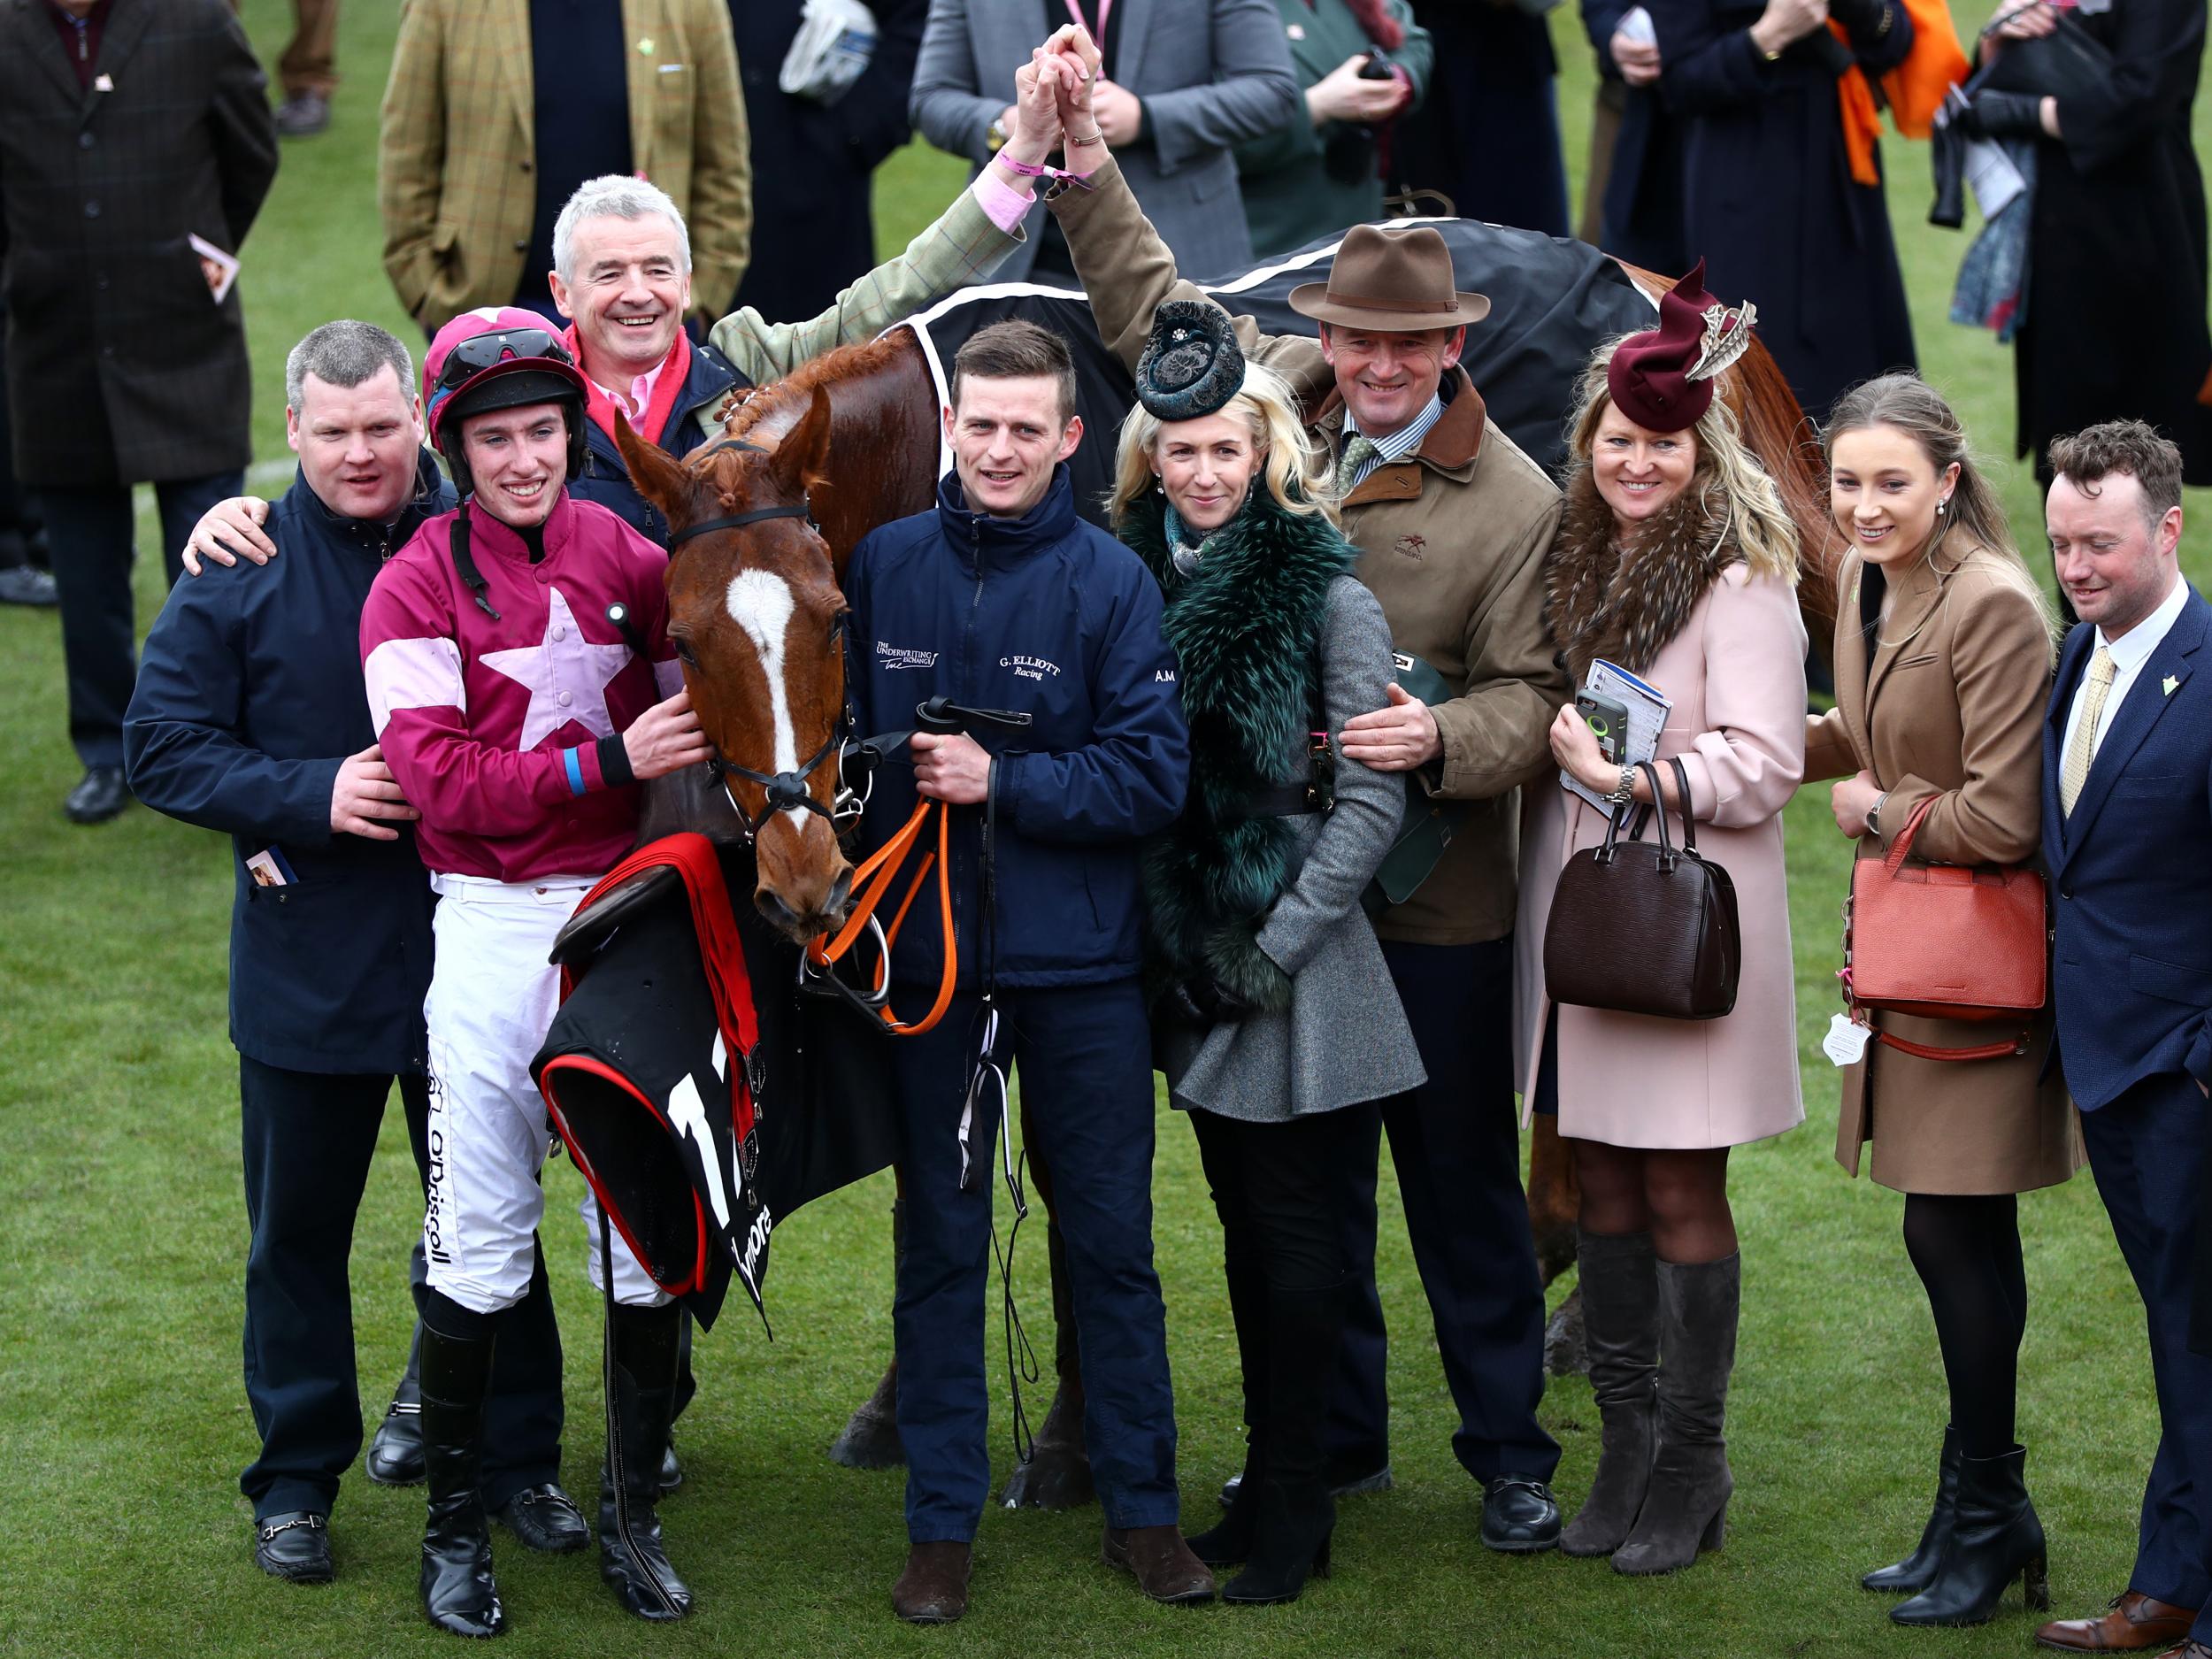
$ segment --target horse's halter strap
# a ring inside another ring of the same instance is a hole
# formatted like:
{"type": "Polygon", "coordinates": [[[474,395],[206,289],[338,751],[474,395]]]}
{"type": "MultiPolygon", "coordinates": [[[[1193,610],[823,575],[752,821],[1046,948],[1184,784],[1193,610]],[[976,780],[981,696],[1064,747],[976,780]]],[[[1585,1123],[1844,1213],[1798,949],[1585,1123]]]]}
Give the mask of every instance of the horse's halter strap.
{"type": "Polygon", "coordinates": [[[845,741],[855,728],[856,719],[850,692],[848,625],[841,611],[835,623],[837,643],[845,676],[843,705],[822,746],[797,770],[770,775],[726,760],[716,748],[705,763],[710,778],[722,790],[741,826],[748,847],[778,811],[809,810],[829,820],[834,829],[839,820],[835,807],[826,808],[810,794],[810,779],[826,761],[841,754],[845,741]],[[766,798],[758,814],[748,814],[735,798],[728,781],[731,773],[762,786],[766,798]]]}
{"type": "MultiPolygon", "coordinates": [[[[835,812],[813,799],[809,780],[824,762],[839,752],[855,724],[848,679],[843,709],[824,743],[804,764],[794,772],[768,774],[727,761],[716,749],[706,763],[710,778],[722,790],[741,827],[748,847],[779,810],[810,810],[836,824],[835,812]],[[730,773],[758,784],[766,792],[764,805],[758,814],[748,814],[736,801],[728,781],[730,773]]],[[[803,503],[763,507],[691,525],[668,535],[666,545],[671,555],[686,541],[710,533],[737,529],[759,522],[781,518],[803,518],[816,532],[810,504],[803,503]]],[[[708,457],[727,449],[763,455],[772,452],[742,438],[726,437],[696,453],[708,457]]],[[[837,633],[841,658],[847,657],[845,628],[841,618],[837,633]]]]}
{"type": "Polygon", "coordinates": [[[803,503],[764,507],[734,515],[703,521],[672,534],[666,541],[670,552],[687,541],[709,533],[740,528],[759,521],[780,518],[800,518],[811,521],[810,507],[803,503]]]}

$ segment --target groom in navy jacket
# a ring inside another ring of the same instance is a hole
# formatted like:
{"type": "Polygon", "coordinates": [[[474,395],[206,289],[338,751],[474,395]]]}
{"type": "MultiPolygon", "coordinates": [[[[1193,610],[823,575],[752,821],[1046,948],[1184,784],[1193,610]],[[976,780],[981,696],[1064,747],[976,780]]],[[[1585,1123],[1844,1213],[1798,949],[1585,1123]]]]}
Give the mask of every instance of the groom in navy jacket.
{"type": "Polygon", "coordinates": [[[2191,1352],[2188,1340],[2212,1075],[2212,608],[2179,575],[2181,459],[2177,448],[2139,420],[2095,426],[2053,443],[2047,519],[2058,576],[2079,618],[2062,652],[2044,735],[2043,846],[2055,891],[2057,1059],[2079,1111],[2091,1165],[2145,1309],[2162,1433],[2143,1497],[2138,1555],[2125,1592],[2101,1617],[2046,1624],[2040,1643],[2069,1650],[2165,1649],[2182,1659],[2212,1659],[2212,1356],[2191,1352]]]}

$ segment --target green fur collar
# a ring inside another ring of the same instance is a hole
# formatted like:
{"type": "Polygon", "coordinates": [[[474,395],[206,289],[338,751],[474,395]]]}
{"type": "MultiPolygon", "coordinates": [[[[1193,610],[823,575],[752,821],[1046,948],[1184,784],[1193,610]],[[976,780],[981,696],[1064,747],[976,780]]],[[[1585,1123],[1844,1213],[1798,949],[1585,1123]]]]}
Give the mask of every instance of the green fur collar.
{"type": "Polygon", "coordinates": [[[1316,691],[1317,653],[1331,582],[1349,571],[1357,553],[1325,517],[1286,513],[1257,487],[1243,511],[1209,541],[1200,568],[1187,578],[1176,570],[1164,531],[1165,500],[1156,492],[1132,504],[1118,533],[1151,570],[1165,595],[1163,633],[1178,657],[1179,690],[1193,743],[1190,799],[1182,818],[1146,849],[1146,883],[1156,956],[1172,978],[1203,965],[1235,987],[1268,978],[1249,938],[1286,884],[1294,837],[1289,819],[1243,818],[1241,810],[1255,790],[1302,778],[1316,691]]]}

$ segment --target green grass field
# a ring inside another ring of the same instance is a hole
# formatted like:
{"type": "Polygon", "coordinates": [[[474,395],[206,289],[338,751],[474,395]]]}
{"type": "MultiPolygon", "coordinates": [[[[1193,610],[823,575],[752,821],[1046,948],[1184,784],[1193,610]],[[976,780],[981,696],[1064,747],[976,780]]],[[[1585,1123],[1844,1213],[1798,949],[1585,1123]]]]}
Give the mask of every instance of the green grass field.
{"type": "MultiPolygon", "coordinates": [[[[886,1596],[903,1555],[900,1477],[837,1470],[821,1454],[889,1352],[888,1178],[835,1194],[788,1224],[770,1289],[776,1343],[737,1312],[698,1348],[703,1392],[680,1435],[690,1480],[664,1513],[700,1609],[685,1625],[649,1632],[618,1612],[587,1557],[534,1558],[500,1534],[510,1654],[875,1653],[1717,1656],[2023,1654],[2031,1633],[2016,1593],[1989,1627],[1947,1635],[1896,1632],[1854,1579],[1916,1538],[1946,1406],[1929,1319],[1897,1236],[1900,1200],[1833,1168],[1834,1076],[1813,1045],[1829,1017],[1847,851],[1814,787],[1788,814],[1808,1124],[1736,1161],[1747,1294],[1730,1433],[1738,1490],[1727,1549],[1678,1578],[1628,1582],[1595,1563],[1490,1556],[1475,1541],[1479,1494],[1448,1455],[1451,1414],[1386,1175],[1381,1281],[1394,1325],[1396,1492],[1343,1507],[1334,1577],[1274,1611],[1156,1609],[1095,1562],[1098,1513],[987,1515],[969,1620],[936,1633],[898,1626],[886,1596]]],[[[0,699],[12,738],[0,753],[0,844],[8,848],[0,954],[0,1112],[17,1198],[0,1211],[0,1490],[14,1543],[0,1555],[0,1652],[36,1655],[451,1654],[414,1604],[422,1497],[349,1479],[334,1519],[340,1581],[323,1590],[284,1587],[254,1570],[236,1475],[255,1445],[240,1379],[240,1280],[246,1239],[225,1003],[228,863],[224,843],[138,809],[94,832],[67,826],[58,803],[78,772],[65,740],[58,641],[52,614],[0,610],[0,699]]],[[[2061,1609],[2088,1612],[2124,1586],[2155,1422],[2138,1306],[2087,1176],[2023,1202],[2032,1294],[2021,1421],[2061,1609]]],[[[408,329],[381,276],[373,190],[376,108],[396,8],[357,4],[345,12],[336,124],[326,137],[289,146],[242,277],[257,374],[257,455],[282,465],[281,355],[310,325],[346,314],[408,329]]],[[[1238,1452],[1234,1363],[1212,1220],[1187,1127],[1163,1111],[1156,1194],[1189,1513],[1200,1525],[1238,1452]]],[[[2000,348],[1943,319],[1962,239],[1926,227],[1925,150],[1890,140],[1893,204],[1924,366],[1993,455],[2010,445],[2011,367],[2000,348]]],[[[406,1347],[404,1256],[420,1208],[395,1109],[361,1213],[354,1283],[365,1402],[374,1417],[406,1347]]],[[[587,1489],[598,1455],[595,1309],[581,1278],[575,1174],[552,1165],[547,1239],[569,1325],[569,1486],[587,1489]]],[[[898,247],[959,188],[960,165],[916,147],[879,175],[880,243],[898,247]]],[[[1566,1448],[1560,1492],[1578,1502],[1594,1460],[1596,1420],[1585,1383],[1555,1383],[1543,1416],[1566,1448]]],[[[1571,166],[1579,180],[1587,128],[1590,56],[1567,7],[1555,13],[1571,166]]],[[[1024,1304],[1048,1351],[1041,1238],[1023,1248],[1024,1304]]],[[[2013,517],[2035,540],[2040,509],[2025,467],[1997,465],[2013,517]]],[[[279,0],[247,0],[247,22],[273,63],[289,19],[279,0]]],[[[142,626],[160,602],[152,559],[138,570],[142,626]]],[[[1001,1408],[995,1455],[1002,1479],[1010,1463],[1001,1408]]]]}

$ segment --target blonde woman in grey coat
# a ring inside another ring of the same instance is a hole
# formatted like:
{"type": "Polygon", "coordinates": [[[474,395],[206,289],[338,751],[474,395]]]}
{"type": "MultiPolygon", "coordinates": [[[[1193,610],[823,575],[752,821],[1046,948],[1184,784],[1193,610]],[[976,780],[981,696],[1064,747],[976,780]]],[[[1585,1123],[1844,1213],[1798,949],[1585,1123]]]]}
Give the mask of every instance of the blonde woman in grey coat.
{"type": "Polygon", "coordinates": [[[1220,311],[1175,302],[1161,308],[1137,375],[1140,403],[1121,430],[1112,516],[1116,530],[1159,580],[1192,742],[1192,782],[1184,817],[1146,850],[1156,1048],[1175,1106],[1189,1113],[1220,1219],[1249,1432],[1246,1471],[1223,1524],[1188,1540],[1209,1565],[1248,1564],[1222,1593],[1227,1602],[1286,1601],[1327,1562],[1333,1518],[1319,1435],[1351,1280],[1335,1170],[1356,1151],[1357,1116],[1339,1110],[1415,1087],[1425,1075],[1360,896],[1390,847],[1404,808],[1404,781],[1335,756],[1314,737],[1385,703],[1394,672],[1390,636],[1378,601],[1348,573],[1356,553],[1340,534],[1288,387],[1265,367],[1245,363],[1220,311]]]}

